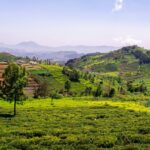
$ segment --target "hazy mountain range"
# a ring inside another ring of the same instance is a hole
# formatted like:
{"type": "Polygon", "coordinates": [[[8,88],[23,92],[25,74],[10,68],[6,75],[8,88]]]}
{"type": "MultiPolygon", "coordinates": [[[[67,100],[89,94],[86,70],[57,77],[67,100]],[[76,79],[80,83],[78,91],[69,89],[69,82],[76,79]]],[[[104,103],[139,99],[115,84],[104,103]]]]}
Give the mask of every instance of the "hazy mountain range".
{"type": "Polygon", "coordinates": [[[0,43],[0,52],[7,52],[14,55],[19,56],[27,56],[32,57],[34,56],[39,58],[40,59],[51,59],[57,61],[67,61],[67,60],[80,57],[88,53],[100,52],[104,53],[105,52],[109,52],[109,51],[118,49],[117,47],[109,46],[86,46],[82,45],[76,46],[67,46],[53,47],[43,46],[38,44],[34,42],[28,41],[30,42],[23,42],[16,45],[11,45],[0,43]]]}

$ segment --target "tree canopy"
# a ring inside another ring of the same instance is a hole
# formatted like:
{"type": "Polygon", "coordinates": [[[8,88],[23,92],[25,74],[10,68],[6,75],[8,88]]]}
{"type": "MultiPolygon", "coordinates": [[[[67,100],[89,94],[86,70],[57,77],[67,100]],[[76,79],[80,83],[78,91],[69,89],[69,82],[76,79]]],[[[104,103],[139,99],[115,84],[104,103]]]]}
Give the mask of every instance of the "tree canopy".
{"type": "Polygon", "coordinates": [[[1,97],[5,100],[9,101],[10,102],[14,102],[14,115],[16,115],[16,103],[22,102],[25,98],[24,91],[23,93],[23,89],[26,85],[27,81],[27,74],[25,68],[23,68],[20,66],[14,63],[10,63],[7,68],[6,68],[4,73],[3,75],[4,79],[3,83],[2,83],[0,88],[1,90],[1,97]]]}

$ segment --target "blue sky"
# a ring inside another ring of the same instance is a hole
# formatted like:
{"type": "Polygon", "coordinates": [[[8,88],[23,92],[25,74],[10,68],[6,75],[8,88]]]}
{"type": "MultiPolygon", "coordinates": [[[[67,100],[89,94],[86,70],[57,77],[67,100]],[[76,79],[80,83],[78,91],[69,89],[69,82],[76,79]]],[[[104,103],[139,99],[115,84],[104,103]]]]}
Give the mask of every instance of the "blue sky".
{"type": "Polygon", "coordinates": [[[136,44],[143,46],[150,49],[150,44],[149,40],[150,34],[150,0],[0,0],[0,42],[11,44],[15,44],[24,41],[34,41],[41,44],[46,45],[52,46],[69,45],[107,45],[120,46],[136,44]]]}

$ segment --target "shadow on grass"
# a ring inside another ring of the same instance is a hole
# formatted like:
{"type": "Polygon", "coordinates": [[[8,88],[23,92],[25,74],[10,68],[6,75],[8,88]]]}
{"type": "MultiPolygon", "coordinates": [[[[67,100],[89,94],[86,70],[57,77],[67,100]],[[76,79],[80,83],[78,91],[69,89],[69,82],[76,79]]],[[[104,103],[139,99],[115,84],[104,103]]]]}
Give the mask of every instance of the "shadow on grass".
{"type": "Polygon", "coordinates": [[[0,118],[11,118],[16,117],[14,115],[10,114],[0,114],[0,118]]]}

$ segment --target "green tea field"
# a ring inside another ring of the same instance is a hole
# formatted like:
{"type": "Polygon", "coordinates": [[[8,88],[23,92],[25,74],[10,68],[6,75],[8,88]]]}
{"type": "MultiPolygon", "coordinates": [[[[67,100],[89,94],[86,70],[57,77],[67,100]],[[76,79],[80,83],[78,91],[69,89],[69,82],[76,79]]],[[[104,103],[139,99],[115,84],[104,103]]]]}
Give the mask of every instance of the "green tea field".
{"type": "Polygon", "coordinates": [[[51,101],[51,99],[42,100],[29,100],[24,103],[24,105],[17,105],[17,115],[14,117],[10,115],[13,113],[13,104],[10,104],[1,100],[0,103],[0,150],[13,150],[17,149],[24,150],[91,150],[107,149],[120,150],[120,149],[127,150],[136,150],[140,149],[144,150],[148,150],[150,146],[150,109],[142,104],[135,102],[125,102],[101,100],[102,101],[84,100],[75,100],[67,98],[65,99],[51,101]]]}

